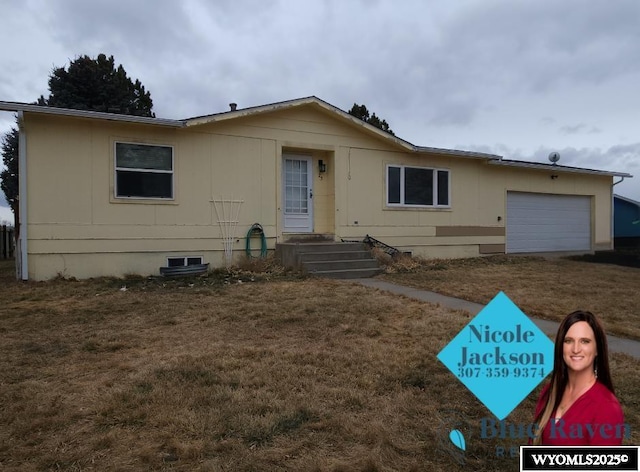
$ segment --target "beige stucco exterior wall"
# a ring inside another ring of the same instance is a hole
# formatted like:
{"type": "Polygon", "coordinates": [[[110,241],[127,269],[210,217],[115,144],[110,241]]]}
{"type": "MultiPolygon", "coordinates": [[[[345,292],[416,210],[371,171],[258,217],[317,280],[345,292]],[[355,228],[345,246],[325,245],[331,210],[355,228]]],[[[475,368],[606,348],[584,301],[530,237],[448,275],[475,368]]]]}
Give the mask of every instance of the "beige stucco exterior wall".
{"type": "Polygon", "coordinates": [[[495,252],[505,245],[506,191],[523,191],[593,196],[593,240],[596,247],[611,247],[611,177],[563,173],[553,181],[546,171],[488,165],[484,160],[433,154],[417,154],[346,123],[329,113],[308,107],[299,108],[180,129],[75,118],[26,114],[28,201],[29,278],[40,280],[62,275],[81,278],[106,275],[156,274],[169,256],[201,256],[214,267],[224,264],[222,235],[213,201],[221,199],[242,200],[234,248],[236,256],[244,255],[245,235],[252,223],[263,225],[270,249],[286,238],[282,231],[282,153],[303,152],[313,157],[314,181],[314,232],[347,239],[362,238],[367,234],[402,249],[429,257],[454,257],[477,256],[486,247],[495,252]],[[114,145],[115,141],[168,145],[173,146],[175,197],[172,201],[115,199],[114,194],[114,145]],[[451,171],[451,207],[446,209],[399,209],[386,207],[385,168],[389,163],[441,168],[451,171]],[[317,173],[319,158],[327,164],[327,173],[317,173]]]}
{"type": "Polygon", "coordinates": [[[276,149],[274,140],[242,138],[166,128],[62,118],[51,119],[29,115],[27,123],[28,232],[29,278],[44,279],[58,275],[82,278],[105,275],[123,275],[129,273],[156,274],[169,256],[201,256],[213,266],[223,265],[222,234],[214,201],[222,199],[242,200],[236,234],[236,254],[244,253],[244,236],[253,222],[260,222],[271,239],[275,239],[276,217],[276,149]],[[175,198],[170,201],[114,198],[114,175],[113,148],[116,141],[169,145],[174,147],[174,178],[175,198]]]}

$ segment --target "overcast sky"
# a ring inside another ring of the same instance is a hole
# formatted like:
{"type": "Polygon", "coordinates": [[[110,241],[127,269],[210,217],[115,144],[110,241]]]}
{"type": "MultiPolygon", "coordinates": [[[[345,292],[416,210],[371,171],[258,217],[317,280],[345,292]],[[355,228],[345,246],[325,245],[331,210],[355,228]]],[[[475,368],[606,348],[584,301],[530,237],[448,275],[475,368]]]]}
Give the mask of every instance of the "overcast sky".
{"type": "MultiPolygon", "coordinates": [[[[314,95],[346,111],[357,101],[388,121],[396,135],[416,145],[483,151],[514,159],[546,162],[551,150],[561,153],[560,164],[624,172],[635,175],[615,187],[615,193],[640,201],[640,0],[418,0],[414,1],[304,0],[275,1],[261,0],[0,0],[0,100],[31,102],[48,91],[47,80],[53,67],[67,66],[78,55],[112,54],[134,80],[139,79],[151,93],[157,117],[179,119],[228,110],[229,102],[237,102],[240,108],[314,95]]],[[[10,129],[12,114],[0,113],[0,133],[10,129]]],[[[0,208],[0,219],[10,216],[0,208]]]]}

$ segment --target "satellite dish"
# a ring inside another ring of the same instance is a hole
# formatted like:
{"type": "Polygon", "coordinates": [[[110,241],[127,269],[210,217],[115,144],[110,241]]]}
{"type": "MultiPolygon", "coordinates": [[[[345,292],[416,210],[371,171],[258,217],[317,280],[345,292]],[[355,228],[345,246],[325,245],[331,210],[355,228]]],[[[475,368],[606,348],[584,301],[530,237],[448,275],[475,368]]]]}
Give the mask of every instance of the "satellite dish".
{"type": "Polygon", "coordinates": [[[557,152],[551,152],[548,157],[549,161],[555,164],[559,161],[560,157],[560,154],[557,152]]]}

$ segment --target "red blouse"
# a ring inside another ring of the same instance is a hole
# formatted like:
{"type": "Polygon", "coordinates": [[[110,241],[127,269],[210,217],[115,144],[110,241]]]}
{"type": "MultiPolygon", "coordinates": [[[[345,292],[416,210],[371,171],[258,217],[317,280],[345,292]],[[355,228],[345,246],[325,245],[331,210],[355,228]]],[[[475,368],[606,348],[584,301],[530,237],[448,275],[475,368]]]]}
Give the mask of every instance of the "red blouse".
{"type": "MultiPolygon", "coordinates": [[[[630,434],[629,425],[625,425],[622,409],[615,395],[605,386],[597,381],[592,387],[579,397],[559,419],[554,418],[554,413],[543,431],[541,444],[555,446],[621,445],[623,438],[630,434]]],[[[542,391],[537,403],[535,416],[537,417],[545,405],[545,397],[550,385],[546,385],[542,391]]]]}

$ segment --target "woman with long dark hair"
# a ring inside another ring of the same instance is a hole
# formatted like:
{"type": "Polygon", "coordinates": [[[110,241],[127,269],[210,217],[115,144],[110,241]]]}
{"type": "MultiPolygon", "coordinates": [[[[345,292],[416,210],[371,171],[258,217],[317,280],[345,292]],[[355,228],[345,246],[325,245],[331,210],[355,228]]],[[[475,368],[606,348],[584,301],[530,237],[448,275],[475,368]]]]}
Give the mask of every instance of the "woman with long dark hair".
{"type": "Polygon", "coordinates": [[[554,366],[550,382],[543,389],[537,404],[535,415],[535,422],[538,426],[538,433],[533,441],[533,445],[621,445],[623,437],[629,434],[620,405],[615,395],[609,367],[607,338],[602,325],[594,315],[587,311],[575,311],[567,316],[561,323],[556,336],[554,352],[554,366]]]}

